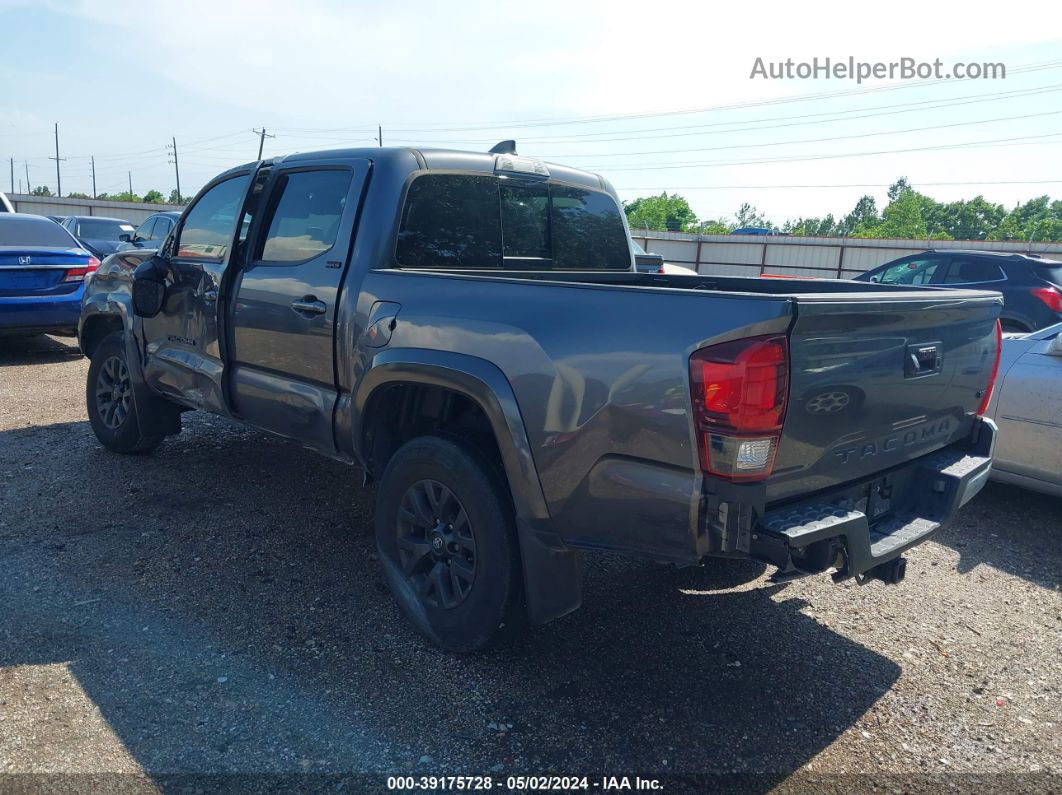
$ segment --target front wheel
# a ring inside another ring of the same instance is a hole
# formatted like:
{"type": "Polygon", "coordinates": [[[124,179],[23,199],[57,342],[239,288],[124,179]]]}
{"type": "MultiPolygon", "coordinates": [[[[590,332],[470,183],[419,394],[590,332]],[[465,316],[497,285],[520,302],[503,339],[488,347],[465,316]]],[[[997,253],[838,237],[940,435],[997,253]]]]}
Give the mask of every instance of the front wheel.
{"type": "Polygon", "coordinates": [[[91,426],[98,440],[109,450],[120,453],[144,453],[154,449],[161,441],[161,436],[146,436],[141,433],[137,417],[137,408],[133,393],[131,374],[126,355],[123,335],[116,332],[107,336],[94,351],[88,373],[86,393],[87,412],[91,426]]]}
{"type": "Polygon", "coordinates": [[[518,545],[512,505],[503,477],[476,448],[447,438],[428,436],[410,440],[394,454],[380,481],[376,514],[376,542],[388,583],[404,612],[425,636],[449,651],[468,652],[484,648],[519,623],[523,613],[518,545]]]}

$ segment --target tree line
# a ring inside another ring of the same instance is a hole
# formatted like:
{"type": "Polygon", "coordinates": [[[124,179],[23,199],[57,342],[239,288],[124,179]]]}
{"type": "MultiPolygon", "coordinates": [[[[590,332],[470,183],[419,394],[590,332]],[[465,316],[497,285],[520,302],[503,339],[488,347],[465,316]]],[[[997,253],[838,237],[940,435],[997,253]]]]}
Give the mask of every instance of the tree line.
{"type": "Polygon", "coordinates": [[[939,202],[918,191],[903,177],[889,187],[887,205],[879,212],[874,196],[863,195],[848,214],[797,218],[776,226],[751,204],[744,202],[732,218],[699,220],[685,198],[677,193],[638,198],[623,204],[631,228],[711,234],[726,234],[740,228],[756,227],[796,236],[929,239],[935,240],[1062,241],[1062,201],[1042,195],[1008,209],[979,195],[969,200],[939,202]]]}
{"type": "MultiPolygon", "coordinates": [[[[167,199],[163,193],[157,190],[151,190],[140,196],[129,191],[111,194],[107,193],[100,193],[93,197],[81,192],[72,192],[67,194],[65,198],[88,199],[141,203],[158,204],[165,204],[183,206],[189,203],[192,197],[180,195],[174,188],[167,199]]],[[[46,185],[34,187],[31,191],[31,195],[49,197],[54,195],[46,185]]]]}

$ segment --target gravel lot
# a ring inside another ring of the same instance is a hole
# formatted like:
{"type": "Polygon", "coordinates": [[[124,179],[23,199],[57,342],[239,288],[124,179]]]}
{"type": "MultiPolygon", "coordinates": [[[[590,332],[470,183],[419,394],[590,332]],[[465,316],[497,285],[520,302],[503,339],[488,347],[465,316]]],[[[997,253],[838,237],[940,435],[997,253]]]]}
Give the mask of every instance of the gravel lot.
{"type": "MultiPolygon", "coordinates": [[[[728,562],[683,572],[615,557],[588,557],[584,608],[484,655],[458,658],[436,651],[407,628],[383,584],[371,541],[372,492],[357,488],[352,470],[278,439],[205,415],[185,414],[185,431],[146,457],[116,457],[97,445],[84,415],[85,362],[68,341],[43,338],[0,342],[0,773],[138,774],[94,781],[165,789],[169,774],[404,772],[413,774],[540,773],[656,775],[733,774],[750,789],[929,789],[941,784],[986,789],[1058,789],[1062,777],[1062,501],[992,484],[936,540],[912,551],[904,585],[834,586],[826,576],[772,586],[762,565],[728,562]]],[[[33,788],[87,779],[0,777],[33,788]]]]}

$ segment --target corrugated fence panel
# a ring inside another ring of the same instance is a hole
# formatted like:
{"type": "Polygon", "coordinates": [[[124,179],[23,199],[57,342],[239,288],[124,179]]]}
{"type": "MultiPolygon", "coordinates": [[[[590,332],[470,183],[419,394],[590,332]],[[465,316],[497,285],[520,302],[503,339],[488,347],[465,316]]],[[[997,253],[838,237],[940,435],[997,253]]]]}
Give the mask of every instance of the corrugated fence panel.
{"type": "Polygon", "coordinates": [[[650,239],[645,247],[648,252],[662,255],[667,262],[692,266],[696,261],[698,243],[690,241],[658,240],[650,239]]]}
{"type": "Polygon", "coordinates": [[[767,271],[777,267],[794,267],[824,269],[828,270],[832,268],[836,272],[840,246],[807,245],[768,245],[765,263],[767,271]]]}
{"type": "Polygon", "coordinates": [[[702,243],[701,258],[701,263],[754,264],[759,266],[763,255],[763,247],[761,243],[723,243],[707,240],[702,243]]]}
{"type": "Polygon", "coordinates": [[[24,194],[7,194],[17,212],[49,216],[91,215],[123,219],[137,225],[153,213],[165,211],[171,212],[184,210],[182,206],[105,201],[89,199],[79,199],[52,197],[43,197],[24,194]]]}
{"type": "Polygon", "coordinates": [[[698,269],[699,273],[707,275],[738,276],[746,277],[755,276],[759,276],[760,272],[759,264],[751,265],[716,263],[710,263],[702,262],[698,269]]]}

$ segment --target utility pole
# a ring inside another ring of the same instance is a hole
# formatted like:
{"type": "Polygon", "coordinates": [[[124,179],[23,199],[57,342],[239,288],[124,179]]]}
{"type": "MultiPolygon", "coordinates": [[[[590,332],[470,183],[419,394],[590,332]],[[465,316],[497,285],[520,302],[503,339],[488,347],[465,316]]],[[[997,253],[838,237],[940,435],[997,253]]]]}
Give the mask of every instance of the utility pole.
{"type": "Polygon", "coordinates": [[[127,171],[129,183],[128,181],[129,188],[128,186],[128,192],[131,200],[133,196],[132,184],[131,179],[131,171],[127,171]]]}
{"type": "Polygon", "coordinates": [[[260,130],[252,128],[252,132],[260,136],[260,141],[257,160],[262,160],[262,157],[265,137],[271,138],[275,138],[275,134],[267,134],[265,126],[260,130]]]}
{"type": "Polygon", "coordinates": [[[94,160],[94,156],[91,157],[92,177],[92,184],[93,188],[92,192],[94,200],[97,196],[96,185],[96,177],[94,160]]]}
{"type": "Polygon", "coordinates": [[[382,138],[382,125],[378,123],[378,134],[377,138],[379,147],[383,147],[382,138]]]}
{"type": "Polygon", "coordinates": [[[56,153],[54,158],[50,157],[47,159],[54,159],[56,162],[57,187],[56,196],[61,197],[60,161],[66,159],[59,156],[58,124],[55,122],[55,149],[56,153]]]}
{"type": "Polygon", "coordinates": [[[13,194],[15,190],[14,163],[13,156],[10,160],[10,189],[13,194]]]}
{"type": "Polygon", "coordinates": [[[32,187],[30,182],[29,173],[28,161],[24,161],[26,180],[26,193],[32,193],[32,187]]]}
{"type": "Polygon", "coordinates": [[[168,162],[175,166],[176,186],[178,202],[180,202],[181,198],[179,175],[179,168],[177,148],[175,137],[172,137],[172,151],[173,159],[168,162]]]}

